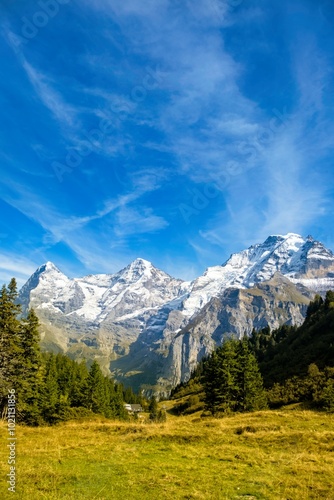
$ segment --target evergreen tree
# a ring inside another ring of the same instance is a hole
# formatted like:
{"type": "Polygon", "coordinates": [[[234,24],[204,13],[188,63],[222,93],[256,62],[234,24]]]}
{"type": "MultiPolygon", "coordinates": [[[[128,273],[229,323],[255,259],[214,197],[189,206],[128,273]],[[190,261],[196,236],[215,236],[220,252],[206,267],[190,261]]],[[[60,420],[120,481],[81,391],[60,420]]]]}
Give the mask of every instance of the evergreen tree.
{"type": "Polygon", "coordinates": [[[138,396],[135,394],[134,393],[131,387],[127,387],[124,391],[124,401],[131,404],[134,403],[138,403],[138,396]]]}
{"type": "Polygon", "coordinates": [[[127,420],[128,419],[128,415],[127,410],[126,410],[124,405],[123,390],[123,386],[120,384],[114,384],[114,393],[112,401],[113,415],[115,418],[119,418],[123,420],[127,420]]]}
{"type": "Polygon", "coordinates": [[[160,409],[158,408],[158,404],[155,396],[154,395],[150,398],[149,407],[149,417],[150,421],[154,422],[158,422],[161,423],[166,421],[166,412],[164,409],[160,409]]]}
{"type": "Polygon", "coordinates": [[[238,388],[238,400],[235,409],[241,411],[249,411],[262,409],[266,407],[266,398],[263,386],[263,382],[259,367],[255,357],[250,351],[247,339],[245,337],[237,346],[237,375],[236,384],[238,388]]]}
{"type": "Polygon", "coordinates": [[[202,376],[202,380],[205,393],[205,401],[206,409],[215,415],[219,409],[221,405],[221,393],[220,388],[221,384],[218,378],[218,373],[219,359],[217,351],[214,351],[211,355],[206,361],[202,376]]]}
{"type": "Polygon", "coordinates": [[[158,416],[158,404],[155,396],[154,395],[150,398],[149,407],[149,419],[153,421],[156,421],[158,416]]]}
{"type": "Polygon", "coordinates": [[[20,381],[17,392],[18,396],[18,408],[22,418],[26,423],[37,424],[40,420],[38,405],[38,399],[42,384],[41,361],[41,356],[39,344],[40,335],[38,330],[39,324],[38,318],[32,309],[30,310],[26,319],[21,319],[20,330],[20,336],[21,358],[20,367],[18,371],[18,380],[20,381]]]}
{"type": "Polygon", "coordinates": [[[29,361],[26,365],[26,373],[30,370],[35,371],[39,369],[40,363],[40,349],[39,345],[40,337],[38,329],[39,325],[39,321],[33,309],[29,310],[26,320],[25,317],[21,322],[20,340],[21,346],[23,353],[24,358],[29,361]]]}
{"type": "Polygon", "coordinates": [[[206,409],[214,415],[221,412],[238,411],[248,411],[260,409],[266,406],[265,396],[262,379],[256,359],[250,351],[249,345],[247,339],[240,341],[231,339],[224,342],[222,346],[215,350],[204,366],[203,381],[205,396],[206,409]]]}
{"type": "Polygon", "coordinates": [[[106,393],[104,377],[100,367],[96,360],[94,360],[89,372],[87,383],[87,407],[96,413],[104,414],[107,409],[106,393]]]}
{"type": "Polygon", "coordinates": [[[331,309],[334,308],[334,291],[330,290],[326,292],[325,303],[324,302],[326,310],[327,309],[331,309]]]}
{"type": "Polygon", "coordinates": [[[324,302],[322,298],[319,294],[316,294],[313,301],[311,301],[308,307],[306,317],[308,319],[316,312],[320,309],[324,302]]]}
{"type": "Polygon", "coordinates": [[[86,397],[88,388],[87,385],[88,375],[88,371],[86,365],[84,361],[80,363],[73,362],[73,374],[70,388],[69,389],[69,397],[71,406],[76,407],[84,407],[86,402],[86,397]]]}
{"type": "Polygon", "coordinates": [[[237,353],[236,349],[237,345],[237,340],[229,339],[212,354],[204,365],[203,382],[204,387],[206,408],[214,415],[220,412],[233,411],[236,406],[238,397],[237,376],[237,353]]]}
{"type": "Polygon", "coordinates": [[[21,310],[20,306],[16,304],[17,292],[16,282],[13,278],[7,288],[4,284],[0,291],[0,399],[1,411],[5,410],[7,403],[7,394],[9,389],[17,389],[19,385],[19,372],[21,360],[22,349],[20,343],[20,323],[17,317],[21,310]]]}
{"type": "Polygon", "coordinates": [[[325,410],[330,412],[334,412],[334,379],[328,379],[324,387],[323,388],[321,395],[321,399],[322,405],[325,410]]]}
{"type": "Polygon", "coordinates": [[[58,412],[60,400],[59,395],[58,375],[55,355],[52,353],[48,355],[45,367],[44,381],[42,389],[40,394],[40,398],[41,414],[44,420],[49,423],[55,423],[59,418],[58,412]]]}

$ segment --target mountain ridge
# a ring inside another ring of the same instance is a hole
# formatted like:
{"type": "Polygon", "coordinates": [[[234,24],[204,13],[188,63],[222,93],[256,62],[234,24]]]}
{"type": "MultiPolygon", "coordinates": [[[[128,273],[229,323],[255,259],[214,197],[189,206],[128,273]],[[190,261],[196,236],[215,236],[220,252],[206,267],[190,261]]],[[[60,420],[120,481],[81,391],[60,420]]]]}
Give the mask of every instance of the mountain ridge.
{"type": "Polygon", "coordinates": [[[223,340],[224,336],[249,334],[253,327],[264,327],[265,323],[275,327],[292,320],[300,324],[306,313],[307,304],[317,292],[323,293],[334,285],[334,254],[322,244],[310,236],[305,238],[292,232],[285,235],[271,235],[263,242],[231,255],[222,265],[209,267],[202,275],[190,282],[174,278],[144,259],[138,258],[116,273],[110,274],[89,275],[81,278],[68,278],[52,262],[41,265],[21,289],[19,299],[25,309],[33,306],[42,323],[42,344],[45,349],[58,347],[76,359],[98,359],[105,372],[112,373],[122,381],[131,382],[136,378],[136,385],[158,386],[164,390],[188,377],[192,366],[223,340]],[[219,337],[214,333],[219,323],[221,332],[219,337]],[[150,370],[150,377],[145,371],[150,370]]]}

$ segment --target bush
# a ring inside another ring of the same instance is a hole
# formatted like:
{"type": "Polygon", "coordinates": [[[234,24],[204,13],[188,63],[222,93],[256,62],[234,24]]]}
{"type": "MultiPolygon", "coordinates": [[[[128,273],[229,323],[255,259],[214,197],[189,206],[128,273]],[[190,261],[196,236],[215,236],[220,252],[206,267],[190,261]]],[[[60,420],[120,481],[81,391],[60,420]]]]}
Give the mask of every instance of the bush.
{"type": "Polygon", "coordinates": [[[329,379],[326,384],[322,392],[321,397],[323,407],[326,411],[333,412],[334,412],[334,381],[333,379],[329,379]]]}

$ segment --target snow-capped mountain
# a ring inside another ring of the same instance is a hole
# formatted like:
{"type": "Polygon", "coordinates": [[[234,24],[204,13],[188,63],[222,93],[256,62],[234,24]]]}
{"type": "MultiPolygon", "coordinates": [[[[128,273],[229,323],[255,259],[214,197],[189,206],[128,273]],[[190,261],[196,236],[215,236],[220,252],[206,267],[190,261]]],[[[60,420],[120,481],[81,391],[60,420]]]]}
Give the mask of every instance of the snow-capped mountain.
{"type": "Polygon", "coordinates": [[[197,312],[213,297],[217,296],[228,287],[247,288],[252,287],[258,282],[270,280],[277,271],[295,283],[300,283],[318,292],[322,292],[334,286],[334,256],[332,252],[325,248],[323,244],[315,240],[310,235],[305,239],[295,233],[289,233],[284,236],[278,235],[268,237],[264,243],[254,245],[238,253],[234,254],[221,266],[209,267],[204,274],[193,282],[189,296],[183,305],[183,311],[186,316],[190,317],[197,312]]]}
{"type": "Polygon", "coordinates": [[[253,327],[268,324],[273,328],[287,322],[301,323],[306,312],[308,302],[315,292],[323,293],[334,286],[334,254],[311,237],[304,238],[296,234],[290,233],[284,236],[278,235],[268,237],[263,244],[257,244],[231,256],[224,264],[208,268],[203,275],[191,282],[183,282],[170,276],[143,259],[137,259],[116,274],[91,275],[81,278],[68,279],[51,261],[38,268],[20,291],[20,301],[25,308],[34,307],[43,325],[42,342],[44,348],[63,351],[75,358],[97,358],[106,372],[111,372],[138,387],[144,382],[149,387],[158,384],[165,389],[189,376],[191,367],[220,343],[225,335],[234,334],[241,335],[250,333],[253,327]]]}
{"type": "Polygon", "coordinates": [[[178,280],[159,270],[146,260],[138,258],[116,274],[107,274],[91,275],[81,278],[68,279],[52,262],[47,262],[36,271],[21,290],[20,295],[21,304],[33,306],[37,311],[45,309],[57,314],[61,313],[66,316],[77,315],[88,321],[99,324],[108,317],[118,321],[128,318],[137,316],[177,297],[184,292],[183,280],[178,280]]]}

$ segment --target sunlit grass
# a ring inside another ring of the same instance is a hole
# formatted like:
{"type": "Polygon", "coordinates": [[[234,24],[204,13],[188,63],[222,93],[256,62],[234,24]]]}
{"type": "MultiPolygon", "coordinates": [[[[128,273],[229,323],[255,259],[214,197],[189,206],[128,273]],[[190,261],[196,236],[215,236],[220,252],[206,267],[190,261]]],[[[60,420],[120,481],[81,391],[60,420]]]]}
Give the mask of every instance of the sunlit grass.
{"type": "Polygon", "coordinates": [[[228,416],[222,419],[202,418],[197,414],[186,417],[169,417],[165,424],[133,423],[123,423],[100,420],[80,423],[68,423],[53,427],[35,428],[17,427],[17,494],[6,493],[7,455],[6,443],[7,435],[5,425],[0,428],[2,446],[1,451],[1,498],[40,499],[100,499],[229,499],[298,500],[309,499],[334,500],[334,446],[333,415],[297,410],[293,411],[266,411],[249,414],[228,416]]]}

